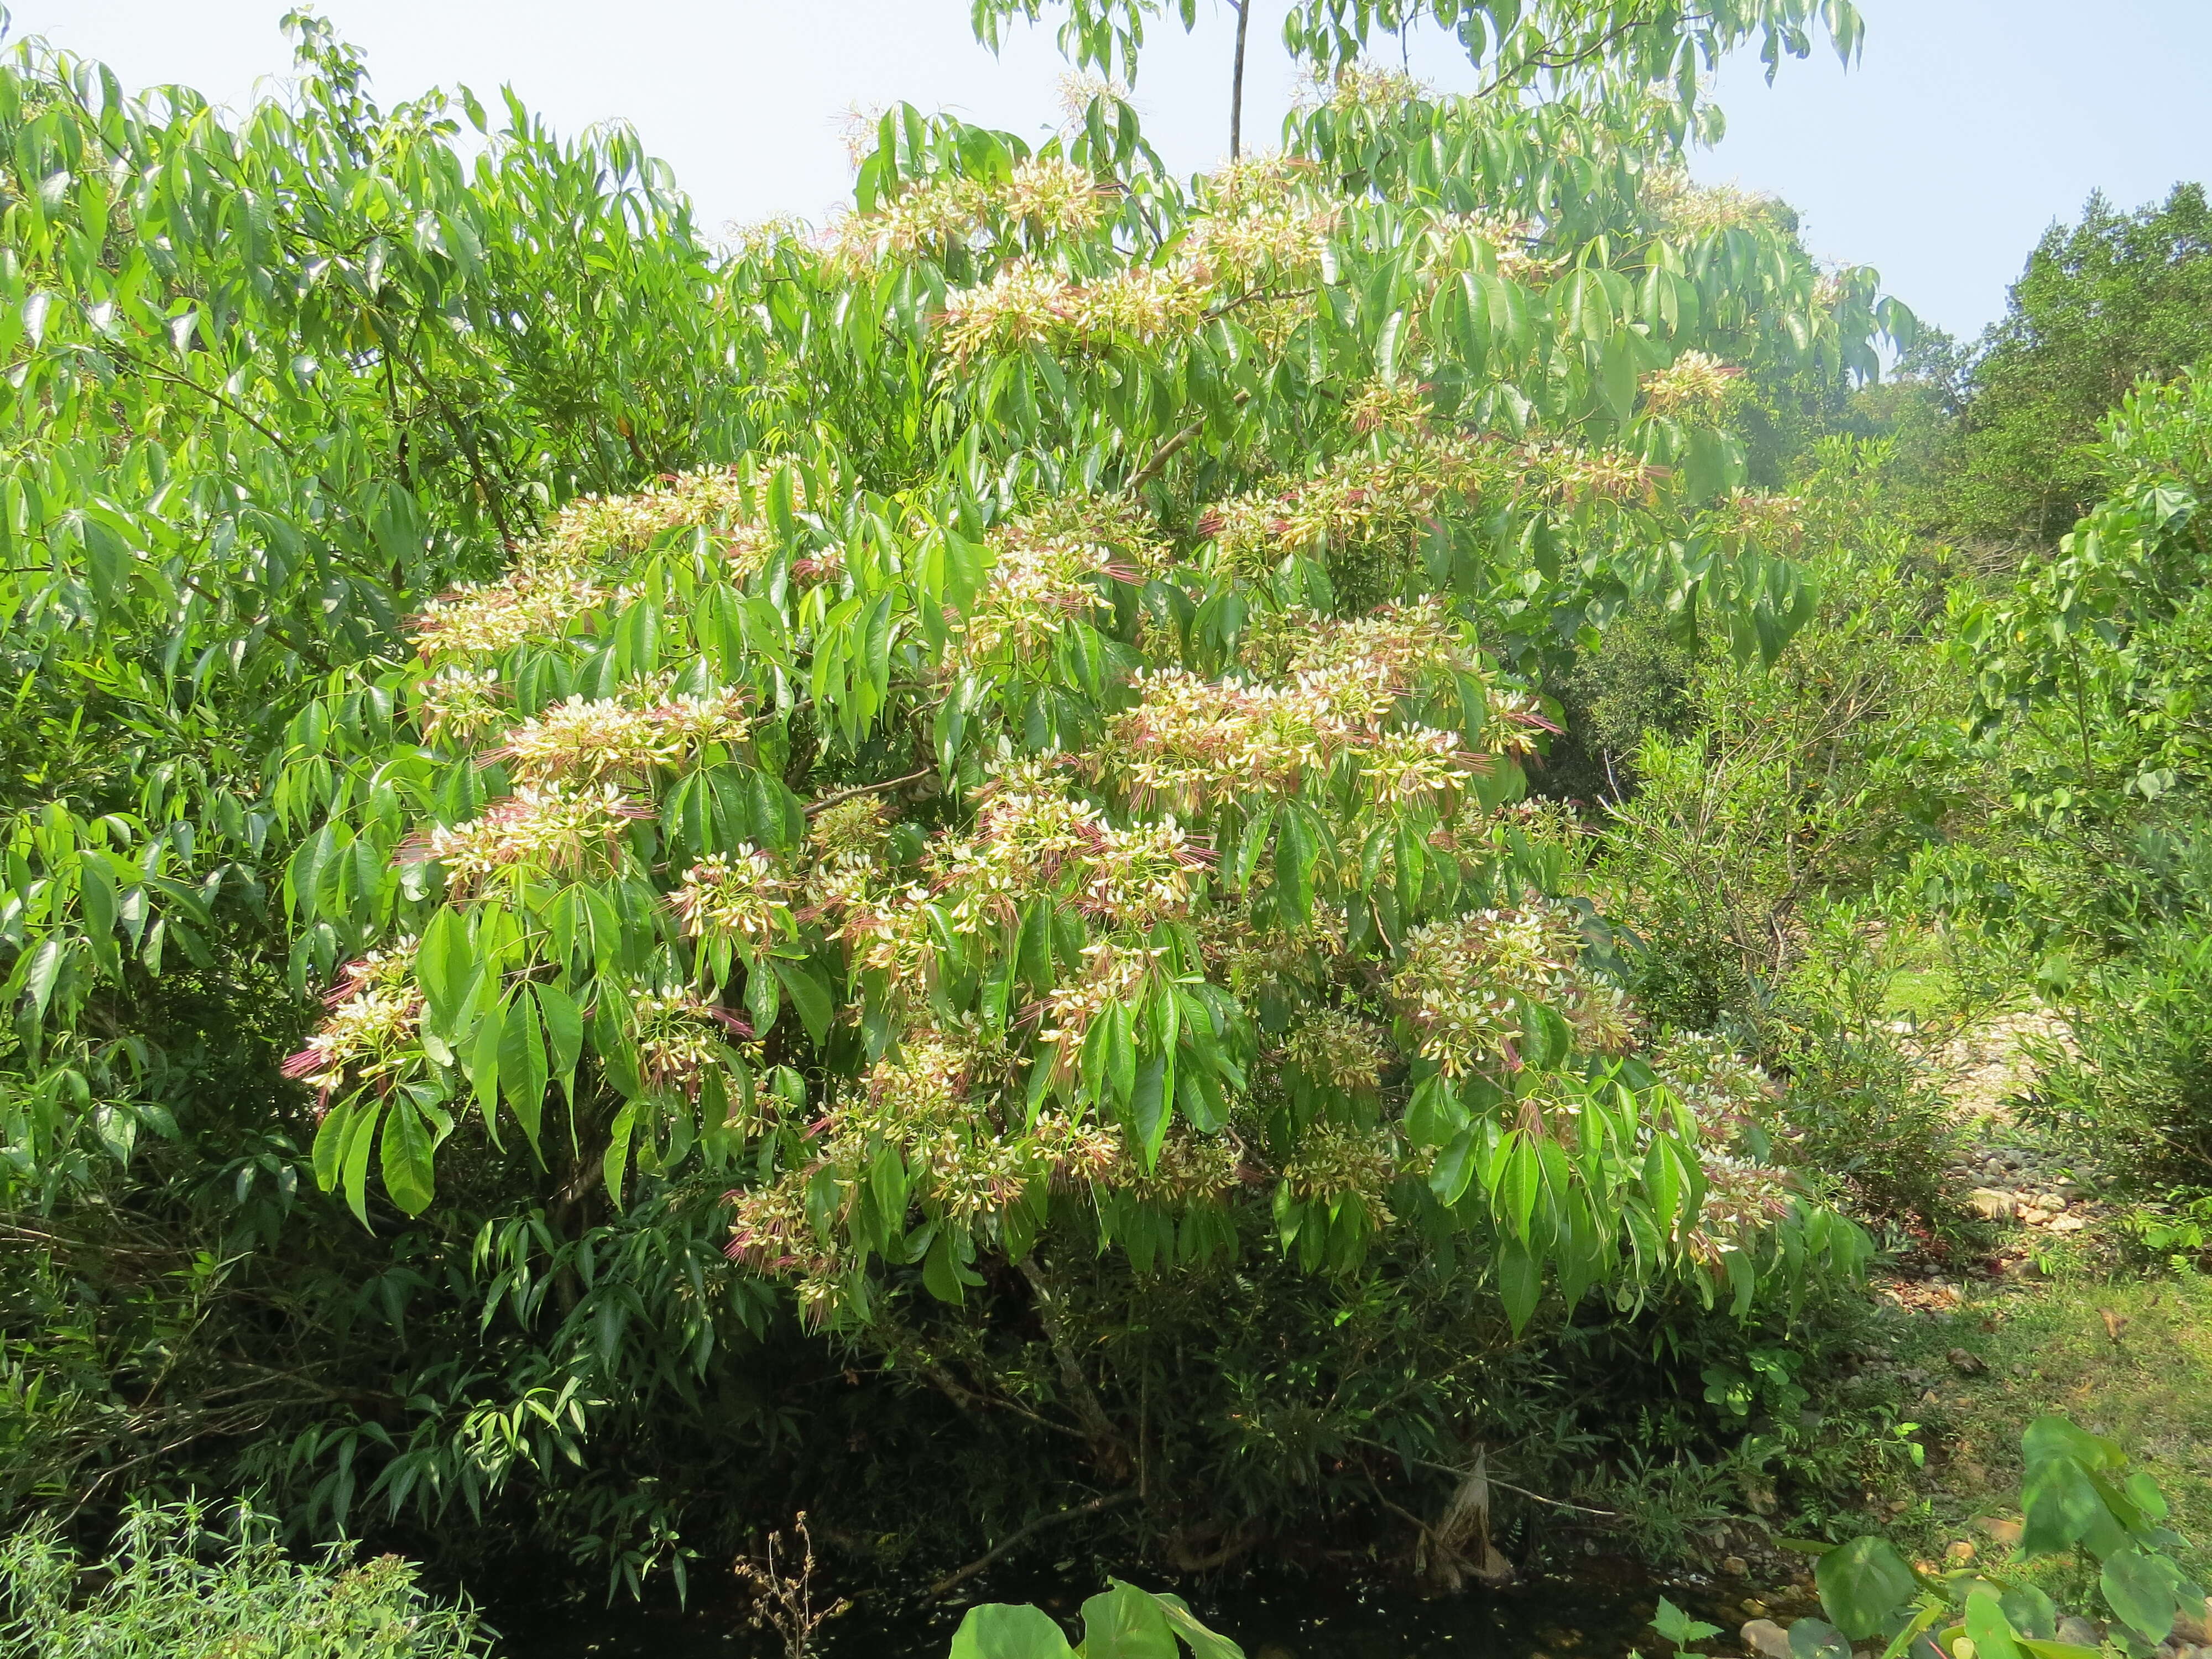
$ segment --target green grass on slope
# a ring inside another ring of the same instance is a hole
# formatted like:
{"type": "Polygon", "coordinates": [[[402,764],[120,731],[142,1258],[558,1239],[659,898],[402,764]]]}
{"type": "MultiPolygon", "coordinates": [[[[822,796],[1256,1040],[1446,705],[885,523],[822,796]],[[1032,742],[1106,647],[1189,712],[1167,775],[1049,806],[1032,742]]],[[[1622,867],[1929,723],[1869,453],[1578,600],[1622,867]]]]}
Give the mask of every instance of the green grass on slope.
{"type": "Polygon", "coordinates": [[[1964,1307],[1951,1320],[1914,1318],[1896,1358],[1927,1374],[1928,1386],[1910,1405],[1932,1449],[1912,1510],[1899,1518],[1899,1534],[1934,1554],[1960,1539],[1989,1548],[1989,1539],[1971,1525],[1977,1516],[2018,1516],[2021,1428],[2040,1414],[2058,1413],[2118,1442],[2160,1486],[2173,1510],[2169,1524],[2189,1540],[2182,1562],[2200,1582],[2212,1581],[2212,1276],[2191,1275],[2134,1279],[2065,1279],[1996,1287],[1968,1286],[1964,1307]],[[1947,1356],[1960,1348],[1988,1367],[1979,1375],[1962,1376],[1947,1356]]]}

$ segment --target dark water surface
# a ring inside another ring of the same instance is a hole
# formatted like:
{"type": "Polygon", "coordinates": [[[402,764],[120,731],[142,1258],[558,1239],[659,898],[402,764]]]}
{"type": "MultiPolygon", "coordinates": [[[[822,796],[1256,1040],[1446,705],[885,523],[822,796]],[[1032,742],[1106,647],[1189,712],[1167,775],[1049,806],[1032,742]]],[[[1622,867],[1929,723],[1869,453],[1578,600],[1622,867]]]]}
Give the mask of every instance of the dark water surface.
{"type": "MultiPolygon", "coordinates": [[[[1198,1586],[1147,1584],[1176,1589],[1212,1627],[1239,1642],[1250,1659],[1620,1659],[1640,1645],[1647,1654],[1665,1651],[1647,1627],[1660,1589],[1632,1583],[1540,1582],[1503,1592],[1471,1591],[1449,1598],[1425,1600],[1407,1590],[1374,1587],[1334,1589],[1289,1576],[1208,1591],[1198,1586]]],[[[488,1610],[507,1659],[782,1659],[780,1642],[748,1626],[748,1604],[721,1585],[713,1585],[687,1610],[631,1605],[495,1606],[488,1610]]],[[[824,1627],[815,1644],[821,1659],[943,1659],[968,1601],[923,1611],[862,1607],[824,1627]]],[[[1090,1589],[1070,1594],[1066,1579],[994,1579],[975,1600],[1033,1601],[1045,1607],[1079,1635],[1079,1604],[1090,1589]]],[[[1715,1595],[1672,1587],[1673,1599],[1730,1631],[1746,1613],[1715,1595]]]]}

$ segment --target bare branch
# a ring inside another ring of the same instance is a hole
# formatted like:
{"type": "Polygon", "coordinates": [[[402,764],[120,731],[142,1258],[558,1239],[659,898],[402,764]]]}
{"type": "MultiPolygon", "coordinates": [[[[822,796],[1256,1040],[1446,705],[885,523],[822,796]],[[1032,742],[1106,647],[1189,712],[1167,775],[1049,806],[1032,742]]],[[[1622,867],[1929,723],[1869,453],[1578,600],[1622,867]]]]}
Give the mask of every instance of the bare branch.
{"type": "Polygon", "coordinates": [[[1081,1505],[1041,1518],[1024,1526],[988,1552],[932,1584],[924,1594],[926,1599],[937,1600],[969,1577],[981,1571],[1038,1533],[1066,1522],[1102,1513],[1135,1501],[1139,1495],[1133,1489],[1097,1498],[1081,1505]]]}

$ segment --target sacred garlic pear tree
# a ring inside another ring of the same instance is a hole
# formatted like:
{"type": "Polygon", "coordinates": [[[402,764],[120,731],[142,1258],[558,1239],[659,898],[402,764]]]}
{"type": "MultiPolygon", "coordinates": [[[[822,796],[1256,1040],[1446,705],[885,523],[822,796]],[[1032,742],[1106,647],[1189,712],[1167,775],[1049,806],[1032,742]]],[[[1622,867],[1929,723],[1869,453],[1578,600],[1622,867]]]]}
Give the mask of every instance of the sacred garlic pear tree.
{"type": "Polygon", "coordinates": [[[826,1318],[861,1320],[907,1273],[955,1304],[998,1261],[1110,1247],[1158,1269],[1272,1242],[1313,1267],[1346,1267],[1402,1231],[1492,1272],[1516,1325],[1553,1280],[1571,1301],[1600,1285],[1623,1304],[1684,1279],[1748,1300],[1762,1274],[1852,1260],[1857,1238],[1765,1162],[1762,1080],[1715,1043],[1655,1037],[1608,976],[1603,922],[1569,894],[1524,780],[1556,721],[1528,677],[1637,595],[1687,612],[1746,655],[1776,652],[1805,612],[1792,502],[1746,491],[1729,412],[1747,366],[1863,362],[1879,321],[1870,272],[1821,272],[1760,204],[1684,185],[1658,126],[1422,95],[1395,79],[1350,75],[1291,125],[1284,151],[1180,184],[1110,100],[1045,147],[900,110],[860,171],[857,210],[827,234],[765,229],[734,257],[721,301],[760,333],[749,453],[563,510],[495,581],[453,588],[410,621],[410,654],[343,675],[292,724],[280,810],[313,824],[284,875],[300,983],[330,988],[330,1016],[290,1068],[322,1101],[315,1172],[366,1216],[378,1188],[410,1213],[432,1205],[442,1164],[587,1150],[611,1188],[703,1164],[731,1185],[732,1253],[826,1318]]]}

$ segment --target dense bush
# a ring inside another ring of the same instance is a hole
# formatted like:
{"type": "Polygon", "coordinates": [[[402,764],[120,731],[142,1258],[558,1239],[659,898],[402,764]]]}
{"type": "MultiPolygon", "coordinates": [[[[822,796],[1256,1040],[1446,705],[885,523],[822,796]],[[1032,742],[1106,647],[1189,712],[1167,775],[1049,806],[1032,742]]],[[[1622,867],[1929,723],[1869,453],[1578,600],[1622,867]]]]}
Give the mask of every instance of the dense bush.
{"type": "Polygon", "coordinates": [[[1948,1167],[1961,1136],[1927,1055],[1908,1031],[1896,1030],[1897,936],[1888,919],[1848,901],[1829,900],[1811,908],[1805,919],[1802,958],[1775,997],[1770,1032],[1778,1066],[1788,1079],[1788,1120],[1796,1139],[1793,1155],[1844,1185],[1864,1213],[1917,1224],[1924,1236],[1949,1231],[1955,1194],[1947,1194],[1948,1167]]]}
{"type": "Polygon", "coordinates": [[[1770,662],[1808,616],[1794,501],[1744,490],[1741,383],[1859,372],[1905,323],[1862,270],[1820,271],[1769,206],[1685,183],[1675,67],[1809,11],[1729,6],[1527,101],[1439,99],[1362,70],[1292,119],[1281,155],[1176,181],[1110,95],[1043,147],[901,109],[860,167],[855,214],[822,238],[774,228],[711,252],[659,171],[619,131],[563,146],[512,104],[501,128],[465,94],[380,111],[354,57],[306,19],[298,95],[229,118],[179,93],[132,100],[93,68],[30,52],[0,76],[8,224],[5,645],[30,687],[13,745],[0,962],[15,1024],[0,1076],[9,1224],[42,1243],[4,1278],[11,1500],[195,1474],[264,1491],[308,1533],[382,1523],[459,1549],[493,1516],[633,1582],[817,1491],[855,1536],[929,1527],[939,1542],[1104,1494],[1136,1536],[1188,1561],[1367,1509],[1376,1474],[1534,1434],[1546,1348],[1628,1346],[1680,1320],[1721,1351],[1790,1314],[1807,1277],[1851,1269],[1862,1243],[1758,1152],[1765,1097],[1716,1054],[1684,1073],[1645,1045],[1597,921],[1510,806],[1556,716],[1533,689],[1621,613],[1693,614],[1711,652],[1770,662]]]}
{"type": "Polygon", "coordinates": [[[223,1655],[228,1659],[465,1659],[491,1650],[472,1613],[440,1605],[419,1587],[413,1567],[390,1555],[356,1565],[346,1548],[333,1548],[312,1565],[295,1562],[277,1541],[274,1522],[241,1508],[218,1517],[190,1502],[168,1506],[134,1504],[124,1515],[112,1554],[94,1564],[82,1561],[47,1528],[33,1528],[0,1541],[0,1642],[22,1659],[168,1659],[182,1654],[223,1655]]]}
{"type": "Polygon", "coordinates": [[[2203,793],[2208,779],[2206,648],[2212,641],[2207,543],[2198,495],[2212,474],[2212,385],[2194,373],[2162,386],[2146,384],[2109,416],[2097,459],[2112,490],[2049,555],[2029,561],[2013,583],[1959,608],[1960,653],[1976,672],[1976,733],[2006,769],[2009,802],[1971,857],[1931,860],[1948,902],[2015,938],[2051,994],[2069,1011],[2081,1057],[2053,1072],[2049,1104],[2108,1166],[2150,1187],[2205,1187],[2212,1127],[2203,1078],[2206,1031],[2197,963],[2208,908],[2203,793]]]}
{"type": "Polygon", "coordinates": [[[2212,1192],[2212,1001],[2206,995],[2212,961],[2212,854],[2201,827],[2192,825],[2179,837],[2150,830],[2138,845],[2137,905],[2115,925],[2112,954],[2087,967],[2071,989],[2073,1051],[2054,1054],[2034,1103],[2039,1113],[2097,1152],[2101,1162],[2149,1194],[2173,1189],[2183,1194],[2212,1192]]]}
{"type": "Polygon", "coordinates": [[[1658,1018],[1692,1029],[1753,1030],[1802,955],[1806,913],[1825,896],[1863,897],[1957,823],[1976,792],[1966,756],[1941,711],[1966,708],[1966,683],[1942,656],[1945,580],[1874,494],[1883,457],[1846,443],[1828,444],[1795,490],[1807,502],[1808,568],[1820,597],[1804,630],[1770,672],[1709,652],[1692,666],[1674,726],[1647,725],[1633,787],[1609,808],[1595,870],[1613,914],[1635,934],[1629,981],[1658,1018]]]}

